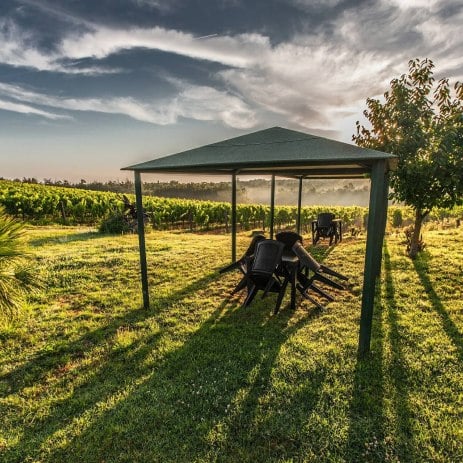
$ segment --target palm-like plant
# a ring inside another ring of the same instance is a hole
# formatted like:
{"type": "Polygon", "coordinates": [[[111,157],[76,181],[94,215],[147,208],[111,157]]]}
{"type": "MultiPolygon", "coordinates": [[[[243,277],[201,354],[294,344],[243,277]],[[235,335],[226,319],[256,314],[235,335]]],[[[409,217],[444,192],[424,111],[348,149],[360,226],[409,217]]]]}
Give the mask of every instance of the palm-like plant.
{"type": "Polygon", "coordinates": [[[16,314],[25,294],[29,291],[34,290],[41,285],[34,274],[33,269],[24,259],[27,253],[24,238],[24,229],[22,223],[19,222],[7,215],[4,209],[0,206],[0,316],[4,316],[10,318],[16,314]]]}

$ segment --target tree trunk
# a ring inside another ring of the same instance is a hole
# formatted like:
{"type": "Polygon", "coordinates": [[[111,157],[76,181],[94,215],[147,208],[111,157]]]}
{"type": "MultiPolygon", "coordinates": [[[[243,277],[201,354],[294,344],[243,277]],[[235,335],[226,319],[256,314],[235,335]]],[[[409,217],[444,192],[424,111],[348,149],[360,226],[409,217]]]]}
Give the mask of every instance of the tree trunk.
{"type": "Polygon", "coordinates": [[[422,249],[422,245],[420,237],[421,233],[422,224],[426,214],[424,214],[419,210],[415,210],[415,219],[413,231],[410,243],[409,256],[410,258],[414,259],[417,255],[422,249]]]}

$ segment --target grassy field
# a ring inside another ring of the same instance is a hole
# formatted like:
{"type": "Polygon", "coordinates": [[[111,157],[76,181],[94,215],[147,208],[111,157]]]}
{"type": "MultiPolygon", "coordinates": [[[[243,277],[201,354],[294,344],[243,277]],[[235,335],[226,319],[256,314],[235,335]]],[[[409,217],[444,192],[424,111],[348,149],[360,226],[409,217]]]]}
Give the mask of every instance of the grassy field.
{"type": "MultiPolygon", "coordinates": [[[[141,309],[137,236],[101,236],[86,228],[32,228],[29,233],[32,254],[48,287],[29,301],[26,311],[13,323],[0,328],[0,462],[15,462],[456,462],[463,460],[463,229],[426,232],[428,248],[415,263],[405,257],[401,235],[388,235],[374,321],[372,354],[360,361],[356,357],[365,240],[348,238],[334,248],[318,247],[317,257],[350,277],[350,287],[321,313],[304,301],[292,312],[286,304],[277,316],[272,316],[273,297],[258,299],[247,309],[241,308],[242,298],[228,295],[240,276],[236,273],[219,276],[217,270],[229,261],[229,236],[154,232],[147,236],[152,301],[150,310],[141,309]]],[[[242,250],[249,241],[249,235],[242,234],[238,243],[242,250]]]]}

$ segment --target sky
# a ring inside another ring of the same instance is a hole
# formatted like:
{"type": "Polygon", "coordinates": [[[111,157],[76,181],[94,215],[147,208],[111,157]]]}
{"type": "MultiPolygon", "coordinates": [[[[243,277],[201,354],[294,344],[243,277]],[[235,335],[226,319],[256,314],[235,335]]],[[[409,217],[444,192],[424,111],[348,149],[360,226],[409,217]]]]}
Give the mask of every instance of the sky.
{"type": "Polygon", "coordinates": [[[0,0],[0,177],[11,178],[27,177],[91,181],[128,178],[130,172],[121,172],[120,168],[205,144],[274,126],[281,126],[350,143],[368,97],[380,97],[387,89],[391,80],[407,71],[409,59],[430,57],[436,65],[436,78],[447,77],[452,81],[463,80],[463,0],[168,0],[0,0]]]}

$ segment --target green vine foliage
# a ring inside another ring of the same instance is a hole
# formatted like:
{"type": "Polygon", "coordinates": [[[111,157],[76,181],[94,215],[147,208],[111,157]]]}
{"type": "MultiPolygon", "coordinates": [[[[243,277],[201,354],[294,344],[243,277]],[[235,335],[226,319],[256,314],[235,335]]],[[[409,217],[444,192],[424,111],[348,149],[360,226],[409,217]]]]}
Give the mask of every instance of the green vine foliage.
{"type": "MultiPolygon", "coordinates": [[[[36,224],[63,223],[99,226],[103,232],[120,233],[126,231],[126,224],[123,219],[124,203],[121,196],[116,193],[91,191],[78,189],[0,180],[0,203],[11,216],[36,224]]],[[[150,219],[150,224],[156,229],[182,229],[189,230],[222,228],[229,231],[231,220],[231,203],[144,196],[143,205],[150,219]]],[[[330,211],[343,221],[345,229],[353,228],[362,229],[367,208],[356,206],[304,206],[301,211],[302,226],[305,232],[309,232],[312,220],[316,219],[319,213],[330,211]]],[[[237,204],[237,221],[242,229],[268,229],[270,218],[270,206],[261,204],[237,204]]],[[[276,206],[275,211],[275,222],[278,228],[294,228],[298,209],[294,206],[276,206]]],[[[446,218],[463,216],[463,208],[437,209],[429,216],[438,220],[446,218]]],[[[413,211],[409,208],[399,207],[403,218],[409,222],[413,216],[413,211]]],[[[134,195],[126,195],[131,202],[135,201],[134,195]]]]}

